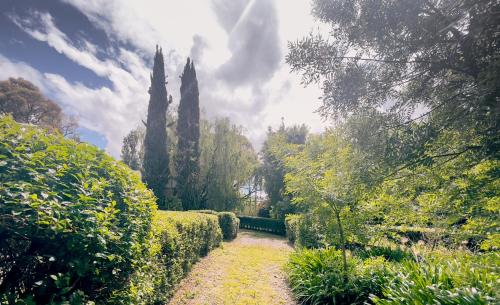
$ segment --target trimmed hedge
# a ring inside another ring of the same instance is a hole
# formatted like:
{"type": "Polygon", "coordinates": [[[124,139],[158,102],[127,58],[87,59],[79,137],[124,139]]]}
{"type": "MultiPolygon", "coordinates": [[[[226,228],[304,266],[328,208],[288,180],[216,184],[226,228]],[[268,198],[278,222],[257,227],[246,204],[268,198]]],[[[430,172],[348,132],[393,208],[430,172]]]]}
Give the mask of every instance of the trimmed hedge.
{"type": "Polygon", "coordinates": [[[154,195],[141,182],[139,176],[122,163],[115,160],[93,146],[68,140],[57,134],[46,135],[44,130],[31,126],[18,124],[9,117],[0,117],[0,304],[69,304],[135,304],[139,305],[164,304],[172,294],[174,287],[199,258],[221,243],[222,235],[217,216],[198,213],[157,211],[154,195]]]}
{"type": "Polygon", "coordinates": [[[247,229],[267,232],[276,234],[284,236],[286,235],[286,231],[284,221],[275,219],[259,217],[245,216],[239,216],[240,222],[240,228],[243,228],[247,229]]]}
{"type": "Polygon", "coordinates": [[[159,262],[160,266],[156,272],[163,276],[159,280],[155,285],[155,294],[158,296],[154,303],[160,303],[165,301],[172,295],[174,288],[200,257],[204,256],[212,249],[220,245],[222,238],[222,234],[217,216],[202,213],[188,212],[158,211],[154,219],[155,231],[160,249],[159,262]]]}
{"type": "Polygon", "coordinates": [[[233,212],[219,212],[211,210],[193,210],[193,212],[203,213],[217,215],[219,220],[219,224],[222,230],[224,240],[232,240],[236,238],[238,233],[240,221],[233,212]]]}
{"type": "Polygon", "coordinates": [[[46,131],[33,126],[17,124],[11,117],[0,117],[0,304],[83,304],[90,301],[100,304],[141,304],[141,293],[149,280],[153,243],[151,226],[153,214],[156,208],[154,195],[141,183],[139,176],[122,163],[115,160],[93,146],[68,140],[57,134],[46,135],[46,131]]]}

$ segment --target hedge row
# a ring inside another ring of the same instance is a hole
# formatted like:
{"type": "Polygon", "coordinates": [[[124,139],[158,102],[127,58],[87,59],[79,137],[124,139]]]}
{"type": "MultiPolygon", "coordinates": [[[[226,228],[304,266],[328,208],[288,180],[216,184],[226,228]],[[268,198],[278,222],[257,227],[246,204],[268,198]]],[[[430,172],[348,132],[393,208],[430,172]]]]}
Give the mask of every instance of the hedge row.
{"type": "Polygon", "coordinates": [[[11,117],[0,117],[0,304],[82,304],[88,301],[111,304],[133,303],[140,295],[132,286],[140,286],[142,272],[149,268],[152,243],[152,214],[156,208],[154,195],[140,182],[139,177],[126,166],[110,157],[95,147],[64,139],[61,135],[45,135],[45,131],[30,126],[17,124],[11,117]]]}
{"type": "Polygon", "coordinates": [[[161,279],[157,282],[154,293],[158,296],[155,302],[164,301],[172,295],[175,286],[190,269],[193,264],[201,257],[206,255],[212,249],[220,245],[222,238],[222,233],[217,216],[201,213],[187,212],[158,211],[154,218],[154,222],[155,234],[159,240],[155,241],[160,245],[159,261],[161,268],[158,269],[161,279]]]}
{"type": "Polygon", "coordinates": [[[240,221],[233,212],[219,212],[211,210],[195,210],[194,212],[204,213],[209,214],[217,215],[219,220],[219,224],[222,230],[224,240],[232,240],[236,238],[239,230],[240,221]]]}
{"type": "Polygon", "coordinates": [[[240,228],[244,228],[247,229],[267,232],[285,236],[286,234],[285,223],[281,220],[260,217],[244,216],[239,216],[240,222],[240,228]]]}
{"type": "Polygon", "coordinates": [[[156,212],[155,197],[141,182],[139,177],[125,165],[113,159],[97,148],[65,139],[60,135],[46,135],[44,131],[31,126],[17,124],[9,117],[0,117],[0,304],[164,304],[172,292],[173,287],[199,257],[203,255],[221,243],[222,235],[218,219],[215,215],[181,212],[156,212]]]}

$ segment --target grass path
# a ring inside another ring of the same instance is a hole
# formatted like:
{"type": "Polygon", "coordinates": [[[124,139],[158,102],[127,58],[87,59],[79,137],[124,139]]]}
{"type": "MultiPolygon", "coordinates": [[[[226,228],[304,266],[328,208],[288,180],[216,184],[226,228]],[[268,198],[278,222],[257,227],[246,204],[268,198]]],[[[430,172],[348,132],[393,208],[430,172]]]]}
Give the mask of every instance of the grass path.
{"type": "Polygon", "coordinates": [[[273,235],[257,232],[242,230],[234,241],[226,243],[220,248],[213,251],[194,266],[188,277],[181,282],[179,287],[169,305],[191,304],[196,305],[253,305],[296,304],[286,282],[282,268],[292,250],[285,239],[273,235]]]}

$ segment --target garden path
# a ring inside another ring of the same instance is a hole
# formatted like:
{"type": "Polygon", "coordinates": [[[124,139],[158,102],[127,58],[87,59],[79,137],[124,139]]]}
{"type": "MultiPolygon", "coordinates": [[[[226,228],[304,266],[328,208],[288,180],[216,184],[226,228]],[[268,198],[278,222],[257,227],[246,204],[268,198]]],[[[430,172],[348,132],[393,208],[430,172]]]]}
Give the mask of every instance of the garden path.
{"type": "Polygon", "coordinates": [[[271,305],[293,305],[297,304],[287,284],[283,268],[288,256],[293,249],[284,238],[260,232],[241,230],[235,240],[230,242],[224,242],[222,247],[214,250],[194,266],[190,273],[180,284],[169,305],[271,305]]]}

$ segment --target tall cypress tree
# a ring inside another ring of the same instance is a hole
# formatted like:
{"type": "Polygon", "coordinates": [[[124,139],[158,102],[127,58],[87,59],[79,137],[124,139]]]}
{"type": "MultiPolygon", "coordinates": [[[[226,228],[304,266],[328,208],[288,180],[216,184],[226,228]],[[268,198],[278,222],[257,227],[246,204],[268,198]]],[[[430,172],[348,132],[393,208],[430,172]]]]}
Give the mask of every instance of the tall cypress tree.
{"type": "Polygon", "coordinates": [[[198,193],[198,182],[200,169],[199,162],[200,153],[199,149],[200,127],[199,93],[198,84],[194,64],[188,57],[181,79],[181,86],[180,91],[181,97],[178,112],[177,132],[178,140],[176,159],[177,185],[178,195],[181,200],[182,204],[184,210],[195,209],[200,208],[200,201],[198,193]]]}
{"type": "Polygon", "coordinates": [[[158,199],[158,206],[164,206],[166,188],[169,176],[169,160],[167,147],[168,143],[167,134],[166,118],[168,106],[171,100],[167,96],[165,71],[164,68],[164,61],[161,48],[157,46],[154,61],[153,73],[151,77],[151,86],[149,89],[150,96],[146,126],[146,133],[144,142],[143,180],[154,193],[158,199]]]}

